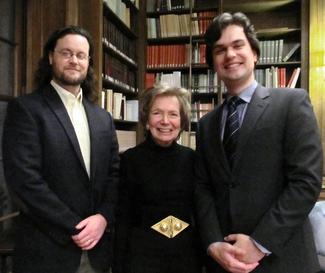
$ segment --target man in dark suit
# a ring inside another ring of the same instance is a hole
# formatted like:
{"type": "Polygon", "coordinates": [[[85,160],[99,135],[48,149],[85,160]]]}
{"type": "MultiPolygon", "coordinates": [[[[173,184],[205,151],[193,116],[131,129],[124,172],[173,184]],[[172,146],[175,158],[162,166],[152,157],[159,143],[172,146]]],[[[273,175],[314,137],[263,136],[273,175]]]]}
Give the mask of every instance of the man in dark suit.
{"type": "Polygon", "coordinates": [[[112,261],[111,241],[114,218],[114,207],[117,197],[118,169],[119,162],[117,138],[112,118],[108,112],[93,103],[98,98],[92,66],[92,42],[89,33],[79,27],[66,27],[53,33],[44,47],[44,55],[39,64],[35,79],[37,87],[34,92],[11,101],[8,105],[3,136],[3,156],[5,177],[10,191],[20,206],[20,217],[19,232],[13,255],[13,272],[54,272],[74,273],[79,272],[108,272],[112,261]]]}
{"type": "Polygon", "coordinates": [[[317,272],[319,268],[308,215],[317,200],[321,186],[322,176],[322,147],[315,117],[308,94],[304,89],[264,88],[254,80],[254,67],[259,55],[259,46],[254,29],[245,15],[241,13],[232,14],[224,13],[214,19],[206,32],[207,54],[207,62],[216,72],[227,88],[227,95],[224,103],[205,116],[199,121],[197,133],[197,174],[198,184],[196,193],[199,225],[203,244],[208,253],[207,272],[237,272],[310,273],[317,272]],[[226,106],[231,97],[237,97],[241,99],[232,115],[237,116],[232,125],[240,124],[238,128],[229,133],[230,127],[225,128],[227,120],[233,119],[227,116],[233,106],[226,106]],[[232,139],[232,150],[228,160],[226,152],[227,139],[232,139]],[[231,138],[237,134],[238,138],[231,138]]]}

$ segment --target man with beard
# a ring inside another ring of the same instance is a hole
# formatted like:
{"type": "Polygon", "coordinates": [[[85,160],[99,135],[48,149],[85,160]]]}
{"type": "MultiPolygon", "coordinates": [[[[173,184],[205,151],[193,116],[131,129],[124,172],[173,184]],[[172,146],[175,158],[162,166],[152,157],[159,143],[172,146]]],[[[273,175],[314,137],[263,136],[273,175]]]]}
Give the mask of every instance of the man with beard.
{"type": "Polygon", "coordinates": [[[3,152],[4,172],[10,194],[20,207],[20,216],[19,231],[15,246],[13,260],[13,273],[23,272],[66,272],[108,272],[112,261],[111,241],[114,218],[114,206],[116,202],[119,164],[118,145],[113,120],[109,113],[95,104],[98,97],[96,82],[92,68],[92,41],[88,32],[77,27],[70,26],[54,31],[45,45],[43,58],[40,60],[35,79],[36,88],[34,92],[11,101],[8,105],[3,136],[3,152]]]}

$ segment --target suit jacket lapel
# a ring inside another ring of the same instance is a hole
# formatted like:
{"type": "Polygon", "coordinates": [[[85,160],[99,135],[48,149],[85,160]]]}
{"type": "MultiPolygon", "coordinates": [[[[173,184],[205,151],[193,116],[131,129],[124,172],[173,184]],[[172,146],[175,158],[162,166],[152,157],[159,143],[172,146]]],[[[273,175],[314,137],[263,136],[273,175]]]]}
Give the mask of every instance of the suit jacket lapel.
{"type": "Polygon", "coordinates": [[[242,155],[245,146],[256,124],[267,107],[269,103],[266,98],[270,95],[268,89],[260,85],[258,85],[254,93],[251,101],[248,106],[240,131],[236,149],[236,154],[233,169],[234,170],[242,155]]]}
{"type": "Polygon", "coordinates": [[[84,97],[83,102],[88,121],[89,131],[90,136],[91,154],[90,162],[91,162],[90,170],[90,174],[91,178],[96,176],[95,175],[95,170],[96,162],[98,151],[100,148],[100,142],[98,134],[98,128],[100,128],[100,124],[96,124],[98,123],[98,118],[96,118],[96,114],[94,110],[94,108],[84,97]]]}
{"type": "Polygon", "coordinates": [[[225,107],[226,103],[225,101],[224,103],[216,108],[215,111],[214,115],[209,126],[209,128],[213,132],[208,134],[207,135],[212,137],[210,141],[211,145],[218,160],[220,164],[220,165],[224,167],[226,172],[229,173],[230,169],[222,143],[222,120],[223,108],[225,107]]]}
{"type": "Polygon", "coordinates": [[[68,137],[69,138],[78,158],[83,166],[85,170],[87,170],[86,169],[83,158],[81,152],[78,140],[69,115],[61,99],[55,90],[51,85],[49,85],[44,88],[43,94],[45,99],[49,106],[60,121],[68,137]]]}

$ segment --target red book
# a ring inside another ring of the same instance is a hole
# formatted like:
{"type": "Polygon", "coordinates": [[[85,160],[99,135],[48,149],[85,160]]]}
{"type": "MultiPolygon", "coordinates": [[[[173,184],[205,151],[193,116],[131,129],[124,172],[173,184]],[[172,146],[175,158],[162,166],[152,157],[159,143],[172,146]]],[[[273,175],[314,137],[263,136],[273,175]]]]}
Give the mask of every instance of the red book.
{"type": "Polygon", "coordinates": [[[146,73],[146,88],[151,87],[155,82],[155,73],[146,73]]]}
{"type": "Polygon", "coordinates": [[[294,69],[294,70],[291,76],[287,85],[287,87],[290,87],[293,80],[295,74],[297,70],[298,69],[294,69]]]}
{"type": "Polygon", "coordinates": [[[281,68],[281,87],[285,87],[286,85],[286,68],[281,68]]]}
{"type": "Polygon", "coordinates": [[[147,46],[147,50],[146,54],[147,58],[147,68],[151,68],[151,60],[152,62],[151,57],[151,49],[152,47],[151,46],[147,46]]]}

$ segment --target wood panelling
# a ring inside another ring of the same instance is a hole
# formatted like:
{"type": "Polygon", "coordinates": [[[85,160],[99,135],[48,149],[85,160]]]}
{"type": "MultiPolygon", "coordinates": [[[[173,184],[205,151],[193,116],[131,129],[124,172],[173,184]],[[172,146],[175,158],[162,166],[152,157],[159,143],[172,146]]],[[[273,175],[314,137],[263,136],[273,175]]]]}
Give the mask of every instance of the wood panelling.
{"type": "MultiPolygon", "coordinates": [[[[325,91],[325,43],[325,4],[323,0],[310,0],[310,13],[309,46],[309,91],[311,100],[313,105],[320,131],[322,139],[323,147],[325,147],[325,91]]],[[[323,190],[321,196],[325,200],[325,183],[323,180],[323,190]]],[[[325,161],[324,159],[323,170],[323,174],[325,170],[325,161]]]]}
{"type": "Polygon", "coordinates": [[[103,33],[103,24],[102,20],[103,8],[102,0],[79,0],[79,13],[78,20],[79,26],[87,30],[91,34],[93,41],[94,50],[93,51],[93,63],[94,61],[93,67],[98,80],[98,90],[101,91],[102,89],[102,59],[103,45],[102,41],[103,33]]]}
{"type": "Polygon", "coordinates": [[[27,0],[27,46],[26,69],[26,93],[32,92],[34,88],[34,84],[33,83],[35,71],[38,65],[38,62],[41,58],[43,54],[43,48],[46,41],[54,30],[69,24],[76,24],[78,15],[78,5],[77,7],[78,0],[27,0]]]}

